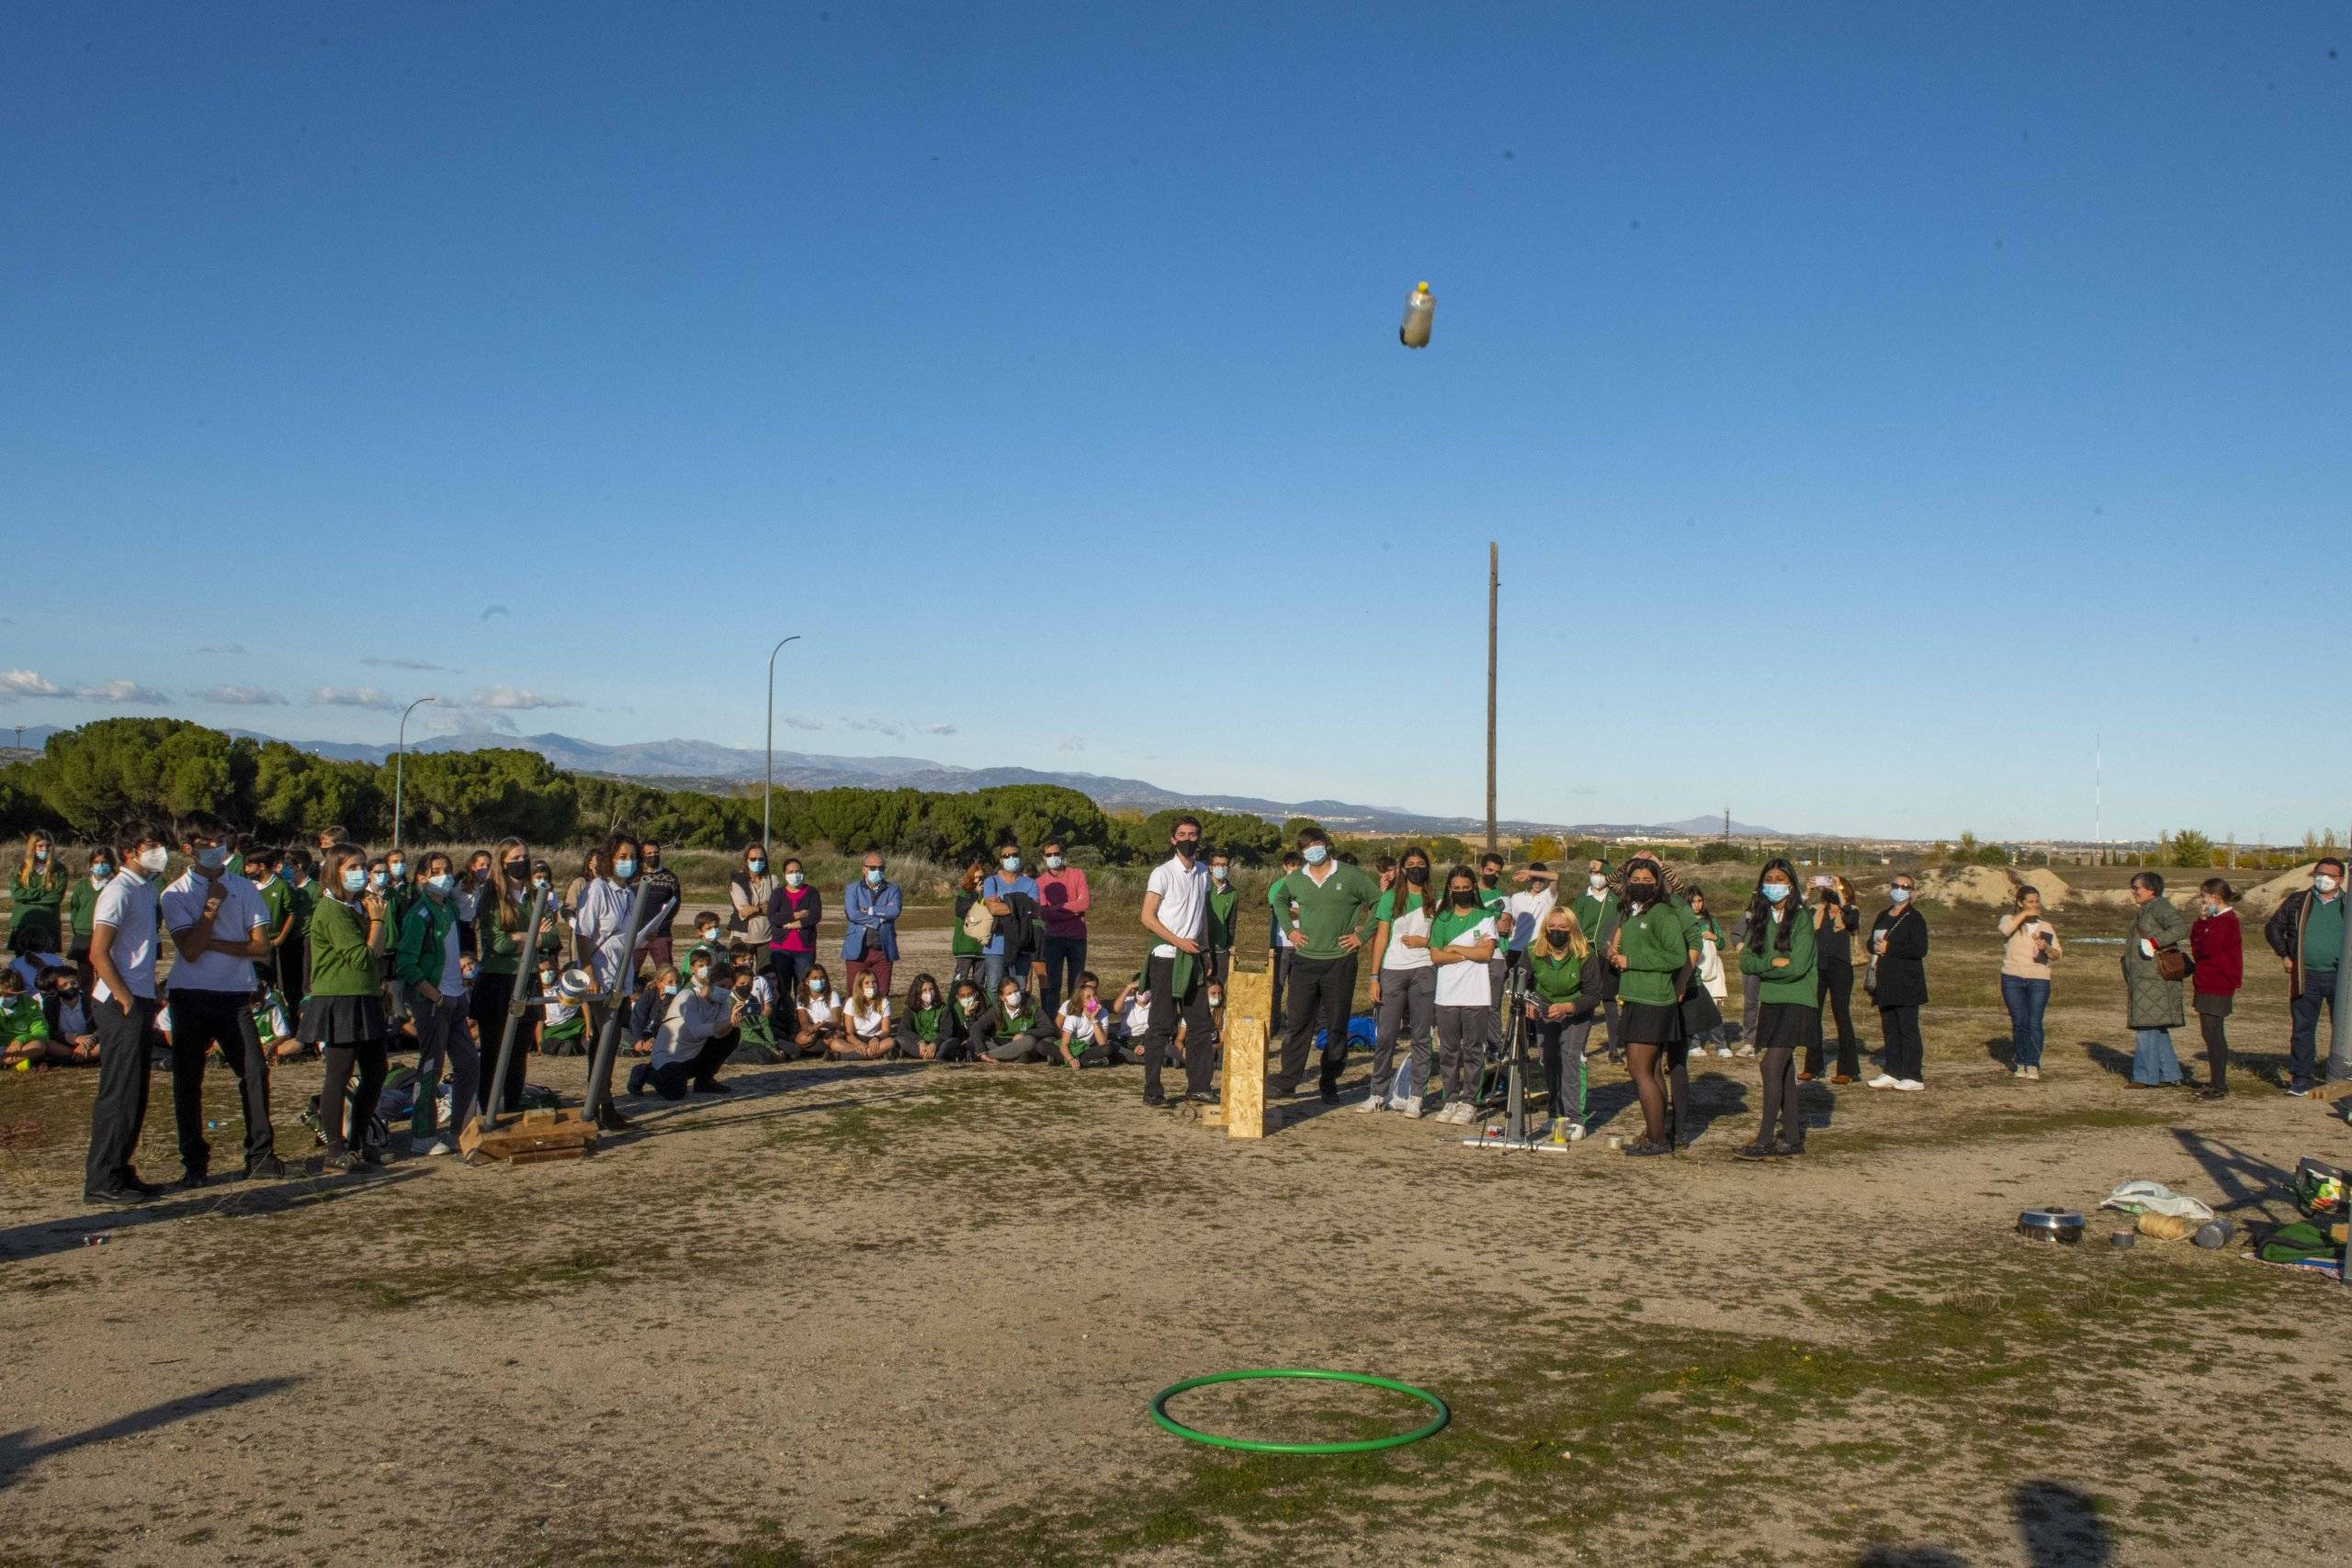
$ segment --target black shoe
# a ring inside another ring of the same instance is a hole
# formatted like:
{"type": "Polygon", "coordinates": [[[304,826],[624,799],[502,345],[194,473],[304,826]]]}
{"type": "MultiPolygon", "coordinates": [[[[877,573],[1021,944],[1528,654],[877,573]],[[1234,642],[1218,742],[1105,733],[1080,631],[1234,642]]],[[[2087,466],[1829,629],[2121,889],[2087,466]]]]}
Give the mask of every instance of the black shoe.
{"type": "Polygon", "coordinates": [[[650,1065],[640,1063],[632,1066],[626,1083],[627,1092],[633,1097],[642,1097],[645,1093],[650,1072],[650,1065]]]}
{"type": "Polygon", "coordinates": [[[1268,1098],[1287,1098],[1296,1095],[1298,1091],[1298,1085],[1295,1082],[1286,1082],[1278,1078],[1268,1080],[1267,1092],[1268,1098]]]}
{"type": "Polygon", "coordinates": [[[597,1119],[599,1130],[608,1133],[616,1133],[628,1130],[634,1125],[632,1120],[619,1112],[608,1100],[600,1105],[597,1119]]]}
{"type": "Polygon", "coordinates": [[[1776,1145],[1760,1138],[1736,1151],[1733,1157],[1739,1160],[1755,1161],[1768,1159],[1776,1153],[1776,1145]]]}
{"type": "Polygon", "coordinates": [[[1795,1157],[1804,1154],[1805,1148],[1802,1143],[1793,1144],[1776,1140],[1770,1150],[1770,1156],[1778,1158],[1795,1157]]]}
{"type": "Polygon", "coordinates": [[[124,1178],[122,1186],[143,1199],[153,1199],[162,1196],[167,1190],[162,1185],[147,1182],[133,1175],[124,1178]]]}
{"type": "Polygon", "coordinates": [[[207,1185],[209,1180],[209,1173],[201,1169],[187,1168],[175,1187],[181,1190],[190,1190],[201,1188],[207,1185]]]}
{"type": "Polygon", "coordinates": [[[1621,1153],[1629,1157],[1645,1157],[1668,1155],[1672,1152],[1670,1145],[1664,1141],[1655,1142],[1644,1139],[1624,1145],[1621,1153]]]}
{"type": "Polygon", "coordinates": [[[1322,1086],[1319,1089],[1319,1098],[1322,1103],[1336,1104],[1341,1100],[1339,1089],[1335,1086],[1322,1086]]]}
{"type": "Polygon", "coordinates": [[[1209,1094],[1197,1094],[1187,1092],[1182,1099],[1182,1103],[1196,1105],[1221,1105],[1221,1100],[1216,1096],[1209,1094]]]}
{"type": "Polygon", "coordinates": [[[374,1145],[366,1145],[356,1151],[357,1156],[365,1166],[372,1168],[382,1168],[386,1162],[381,1146],[374,1145]]]}
{"type": "Polygon", "coordinates": [[[730,1085],[715,1079],[695,1082],[692,1086],[693,1092],[708,1095],[725,1095],[731,1094],[732,1089],[730,1085]]]}
{"type": "Polygon", "coordinates": [[[1142,1098],[1144,1105],[1150,1108],[1162,1108],[1170,1104],[1170,1099],[1162,1092],[1154,1091],[1145,1093],[1142,1098]]]}
{"type": "Polygon", "coordinates": [[[85,1204],[114,1206],[130,1206],[143,1203],[148,1201],[148,1195],[128,1186],[102,1188],[85,1188],[83,1197],[85,1204]]]}
{"type": "Polygon", "coordinates": [[[2194,1097],[2200,1100],[2220,1100],[2228,1098],[2228,1090],[2223,1088],[2208,1087],[2196,1091],[2194,1097]]]}
{"type": "Polygon", "coordinates": [[[265,1156],[248,1165],[245,1170],[245,1179],[284,1179],[290,1175],[289,1169],[283,1161],[273,1154],[265,1156]]]}
{"type": "Polygon", "coordinates": [[[339,1151],[330,1151],[322,1160],[322,1173],[329,1175],[347,1175],[359,1173],[367,1168],[358,1152],[346,1148],[339,1151]]]}

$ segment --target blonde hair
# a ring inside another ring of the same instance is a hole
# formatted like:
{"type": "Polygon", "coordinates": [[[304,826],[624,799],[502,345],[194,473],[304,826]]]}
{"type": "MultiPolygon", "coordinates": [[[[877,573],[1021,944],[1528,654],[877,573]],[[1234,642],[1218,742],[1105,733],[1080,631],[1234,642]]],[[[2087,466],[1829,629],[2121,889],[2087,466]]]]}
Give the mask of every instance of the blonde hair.
{"type": "Polygon", "coordinates": [[[1571,908],[1567,905],[1556,904],[1546,915],[1543,929],[1551,930],[1553,916],[1557,915],[1566,920],[1569,937],[1569,951],[1580,962],[1590,953],[1590,942],[1571,908]]]}

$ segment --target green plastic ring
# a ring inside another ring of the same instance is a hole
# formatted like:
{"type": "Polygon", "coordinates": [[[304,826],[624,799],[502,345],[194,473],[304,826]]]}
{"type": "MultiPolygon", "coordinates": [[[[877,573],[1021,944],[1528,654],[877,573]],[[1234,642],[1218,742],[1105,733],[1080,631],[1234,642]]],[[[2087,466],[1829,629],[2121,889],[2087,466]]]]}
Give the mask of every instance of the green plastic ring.
{"type": "Polygon", "coordinates": [[[1155,1423],[1180,1438],[1215,1447],[1241,1451],[1294,1455],[1339,1455],[1376,1451],[1405,1446],[1433,1436],[1450,1424],[1451,1410],[1440,1397],[1414,1385],[1374,1375],[1313,1369],[1249,1369],[1183,1380],[1162,1390],[1150,1401],[1149,1413],[1155,1423]],[[1341,1442],[1301,1443],[1260,1441],[1210,1434],[1186,1426],[1166,1414],[1166,1403],[1176,1395],[1208,1385],[1227,1382],[1278,1379],[1320,1380],[1367,1385],[1409,1395],[1435,1411],[1433,1418],[1411,1431],[1374,1438],[1341,1442]]]}

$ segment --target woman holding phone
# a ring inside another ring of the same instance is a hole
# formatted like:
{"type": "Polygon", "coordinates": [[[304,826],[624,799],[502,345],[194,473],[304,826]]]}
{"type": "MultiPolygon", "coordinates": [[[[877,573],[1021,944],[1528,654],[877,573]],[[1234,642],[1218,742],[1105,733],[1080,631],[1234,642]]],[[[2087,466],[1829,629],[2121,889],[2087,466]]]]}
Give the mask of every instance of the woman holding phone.
{"type": "Polygon", "coordinates": [[[2043,1045],[2043,1020],[2051,991],[2051,965],[2063,953],[2054,927],[2044,918],[2039,890],[2030,885],[2017,889],[2014,912],[2001,918],[1997,929],[2005,942],[2001,970],[2001,991],[2012,1025],[2013,1055],[2010,1077],[2026,1081],[2039,1081],[2043,1045]]]}
{"type": "Polygon", "coordinates": [[[1859,1043],[1850,1009],[1854,984],[1853,937],[1860,923],[1860,902],[1850,884],[1840,875],[1817,875],[1813,878],[1816,968],[1820,994],[1816,1024],[1799,1081],[1814,1081],[1822,1072],[1827,1022],[1834,1020],[1838,1046],[1837,1068],[1829,1082],[1839,1087],[1852,1083],[1859,1076],[1859,1043]]]}

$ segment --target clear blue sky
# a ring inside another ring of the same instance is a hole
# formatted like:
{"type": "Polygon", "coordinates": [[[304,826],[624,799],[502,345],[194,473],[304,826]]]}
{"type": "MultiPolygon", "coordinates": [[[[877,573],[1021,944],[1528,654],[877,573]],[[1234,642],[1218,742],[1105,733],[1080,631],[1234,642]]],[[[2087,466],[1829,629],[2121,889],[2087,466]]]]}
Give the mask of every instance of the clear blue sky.
{"type": "Polygon", "coordinates": [[[1138,775],[1178,788],[1480,809],[1485,541],[1502,542],[1504,814],[1555,820],[1657,820],[1731,805],[1743,821],[1864,832],[2088,835],[2093,732],[2106,735],[2107,830],[2290,835],[2348,816],[2342,701],[2352,503],[2352,15],[2338,6],[17,6],[0,49],[0,519],[16,567],[0,636],[0,725],[158,711],[310,739],[388,737],[387,699],[440,691],[446,722],[758,745],[765,649],[786,631],[779,744],[1138,775]],[[1397,346],[1403,295],[1425,276],[1440,299],[1432,348],[1397,346]]]}

